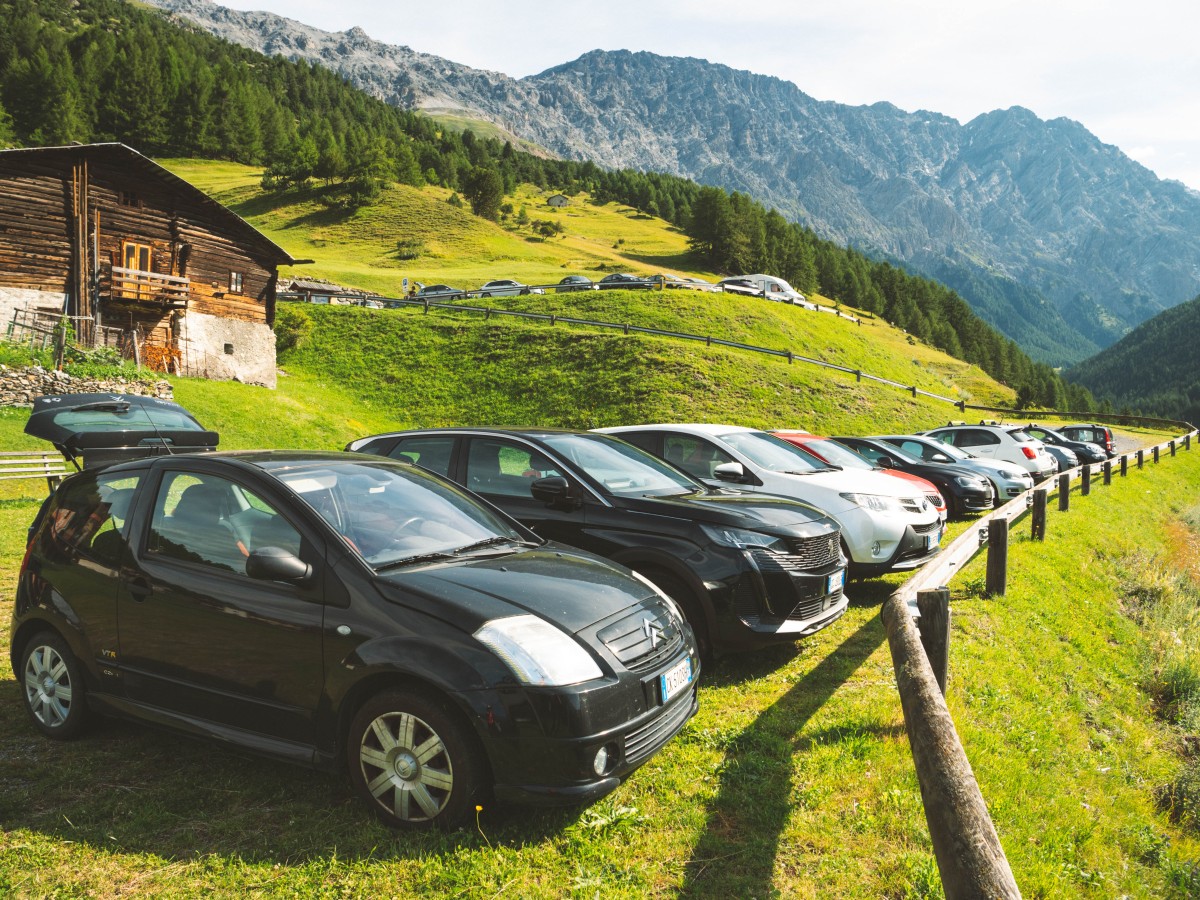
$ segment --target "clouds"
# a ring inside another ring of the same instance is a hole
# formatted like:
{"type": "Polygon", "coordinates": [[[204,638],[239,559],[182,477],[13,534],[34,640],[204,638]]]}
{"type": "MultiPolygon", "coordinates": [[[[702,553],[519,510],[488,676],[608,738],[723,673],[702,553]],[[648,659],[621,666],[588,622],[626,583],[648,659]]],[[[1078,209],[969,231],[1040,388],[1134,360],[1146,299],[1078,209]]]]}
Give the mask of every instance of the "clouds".
{"type": "Polygon", "coordinates": [[[574,0],[448,0],[435,4],[402,3],[385,7],[359,0],[330,4],[316,0],[223,0],[222,4],[240,9],[266,9],[323,29],[341,31],[358,24],[376,39],[519,77],[534,74],[595,49],[645,50],[668,56],[691,56],[789,80],[813,98],[857,105],[887,101],[907,110],[929,109],[965,121],[990,110],[1024,105],[1043,118],[1070,117],[1160,174],[1200,189],[1200,57],[1194,46],[1200,7],[1184,0],[1143,0],[1136,4],[1106,0],[805,0],[612,0],[604,4],[574,0]]]}

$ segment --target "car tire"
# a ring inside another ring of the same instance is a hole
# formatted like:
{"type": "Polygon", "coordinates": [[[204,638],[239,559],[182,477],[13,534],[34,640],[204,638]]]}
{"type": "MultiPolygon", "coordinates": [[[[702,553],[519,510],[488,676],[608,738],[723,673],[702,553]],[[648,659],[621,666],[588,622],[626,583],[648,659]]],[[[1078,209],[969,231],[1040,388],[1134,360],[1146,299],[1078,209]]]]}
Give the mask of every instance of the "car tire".
{"type": "Polygon", "coordinates": [[[45,736],[57,740],[70,740],[80,735],[88,724],[87,697],[82,668],[63,638],[50,630],[35,634],[26,644],[20,658],[18,672],[24,705],[35,728],[45,736]]]}
{"type": "Polygon", "coordinates": [[[394,827],[416,829],[438,828],[451,829],[468,823],[487,790],[487,770],[476,738],[453,712],[425,694],[406,690],[392,690],[378,694],[365,703],[354,718],[349,731],[346,754],[351,781],[362,798],[383,821],[394,827]]]}
{"type": "Polygon", "coordinates": [[[693,594],[679,578],[661,569],[649,567],[639,571],[641,575],[650,581],[673,600],[679,606],[692,629],[698,651],[702,660],[706,662],[712,660],[712,645],[707,623],[703,614],[702,607],[693,594]]]}
{"type": "Polygon", "coordinates": [[[491,293],[489,292],[482,292],[480,295],[481,298],[489,298],[491,297],[491,293]]]}
{"type": "Polygon", "coordinates": [[[522,296],[529,295],[531,291],[527,288],[520,290],[519,294],[522,296]]]}

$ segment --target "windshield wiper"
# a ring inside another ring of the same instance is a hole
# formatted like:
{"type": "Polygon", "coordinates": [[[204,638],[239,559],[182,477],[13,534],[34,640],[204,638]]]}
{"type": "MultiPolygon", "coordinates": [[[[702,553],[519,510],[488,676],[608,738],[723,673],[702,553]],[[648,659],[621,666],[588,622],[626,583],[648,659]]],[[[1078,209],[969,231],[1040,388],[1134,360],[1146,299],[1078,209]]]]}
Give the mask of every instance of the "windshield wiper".
{"type": "Polygon", "coordinates": [[[384,563],[376,566],[376,571],[382,571],[393,568],[400,567],[422,562],[435,561],[450,560],[455,558],[454,553],[438,552],[423,554],[402,558],[384,563]]]}
{"type": "Polygon", "coordinates": [[[514,544],[524,547],[536,547],[541,545],[536,543],[515,538],[500,536],[493,536],[457,549],[452,553],[456,555],[479,549],[500,544],[514,544]]]}

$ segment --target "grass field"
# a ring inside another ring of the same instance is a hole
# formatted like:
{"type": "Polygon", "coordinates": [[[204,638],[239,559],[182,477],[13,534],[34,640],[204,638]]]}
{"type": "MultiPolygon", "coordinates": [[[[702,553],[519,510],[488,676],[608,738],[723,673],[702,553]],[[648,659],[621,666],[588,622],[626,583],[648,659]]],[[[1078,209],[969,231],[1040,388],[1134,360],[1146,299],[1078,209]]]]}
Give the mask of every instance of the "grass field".
{"type": "MultiPolygon", "coordinates": [[[[12,673],[0,665],[0,897],[774,897],[912,900],[942,896],[878,607],[900,578],[852,582],[848,614],[809,640],[718,662],[704,671],[700,713],[677,738],[610,796],[591,806],[552,811],[487,806],[472,828],[449,834],[401,834],[380,826],[353,797],[347,780],[227,751],[174,734],[114,720],[78,742],[52,743],[37,736],[26,720],[12,673]]],[[[1030,898],[1200,898],[1200,776],[1186,736],[1200,732],[1200,448],[1193,448],[1072,500],[1070,513],[1051,512],[1046,543],[1031,542],[1023,519],[1012,526],[1007,596],[985,599],[982,556],[955,578],[948,704],[1023,895],[1030,898]]],[[[295,346],[283,353],[278,390],[176,379],[176,398],[222,436],[222,447],[340,447],[353,437],[401,426],[532,424],[584,427],[656,420],[703,420],[848,433],[932,427],[954,408],[841,374],[703,344],[454,313],[286,306],[280,320],[295,346]]],[[[320,259],[312,273],[390,292],[404,275],[466,286],[505,274],[531,281],[602,265],[695,274],[679,265],[683,237],[616,207],[572,206],[565,239],[544,242],[464,215],[432,190],[395,189],[394,203],[361,216],[334,215],[311,196],[279,205],[258,196],[256,172],[232,165],[171,162],[171,166],[224,200],[296,255],[320,259]],[[416,259],[398,260],[396,234],[424,247],[416,259]]],[[[792,350],[971,402],[1004,405],[1013,392],[880,322],[863,325],[775,304],[669,291],[495,298],[492,304],[688,331],[792,350]]],[[[0,482],[0,645],[7,647],[9,616],[25,535],[46,486],[34,480],[0,482]]],[[[37,446],[21,433],[27,412],[0,408],[0,447],[37,446]]],[[[1147,444],[1160,436],[1128,432],[1147,444]]]]}

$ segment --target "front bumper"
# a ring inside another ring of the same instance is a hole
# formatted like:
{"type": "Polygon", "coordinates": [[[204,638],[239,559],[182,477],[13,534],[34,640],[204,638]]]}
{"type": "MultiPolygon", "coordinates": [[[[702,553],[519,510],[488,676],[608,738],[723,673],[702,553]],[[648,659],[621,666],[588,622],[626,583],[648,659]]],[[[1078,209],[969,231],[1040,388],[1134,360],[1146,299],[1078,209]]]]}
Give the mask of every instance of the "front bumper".
{"type": "Polygon", "coordinates": [[[498,801],[543,806],[556,806],[590,802],[611,792],[631,773],[647,761],[684,727],[698,709],[697,682],[699,675],[699,660],[694,658],[691,686],[667,703],[615,727],[576,737],[556,737],[528,734],[511,741],[491,741],[488,752],[494,776],[493,794],[498,801]],[[614,763],[601,776],[592,768],[597,752],[606,747],[614,763]]]}
{"type": "Polygon", "coordinates": [[[928,525],[908,525],[892,556],[886,561],[866,563],[851,563],[851,572],[858,577],[870,577],[894,571],[908,571],[925,565],[940,553],[940,545],[944,530],[940,520],[928,525]]]}

